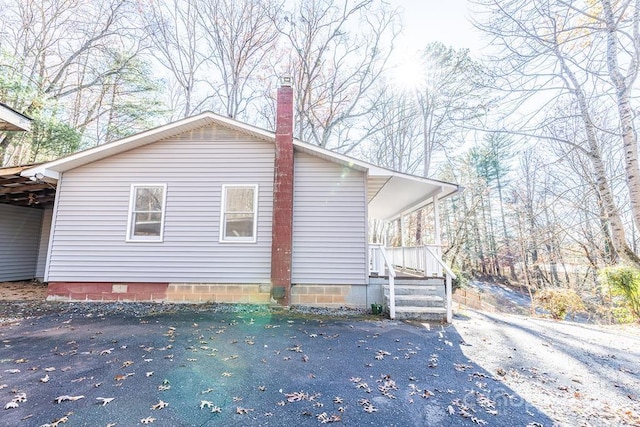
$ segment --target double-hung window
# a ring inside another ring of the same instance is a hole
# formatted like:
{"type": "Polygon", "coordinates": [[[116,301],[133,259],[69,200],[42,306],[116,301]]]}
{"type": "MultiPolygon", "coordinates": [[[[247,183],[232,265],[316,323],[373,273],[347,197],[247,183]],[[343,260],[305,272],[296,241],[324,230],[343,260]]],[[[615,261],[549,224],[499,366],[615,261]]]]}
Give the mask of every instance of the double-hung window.
{"type": "Polygon", "coordinates": [[[127,230],[127,241],[160,242],[163,240],[163,236],[166,190],[166,184],[135,184],[131,185],[129,216],[127,230]]]}
{"type": "Polygon", "coordinates": [[[256,242],[258,189],[258,185],[223,185],[222,189],[220,239],[221,242],[256,242]]]}

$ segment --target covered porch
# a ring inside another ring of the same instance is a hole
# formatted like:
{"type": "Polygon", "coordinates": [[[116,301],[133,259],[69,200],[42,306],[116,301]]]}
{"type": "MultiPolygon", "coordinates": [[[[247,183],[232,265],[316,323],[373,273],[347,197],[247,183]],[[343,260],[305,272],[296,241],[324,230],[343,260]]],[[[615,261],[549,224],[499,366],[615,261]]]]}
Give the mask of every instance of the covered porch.
{"type": "Polygon", "coordinates": [[[377,296],[383,300],[384,310],[389,313],[390,318],[418,318],[451,322],[452,316],[452,280],[456,278],[450,267],[442,260],[442,249],[440,215],[440,204],[442,200],[457,193],[461,189],[456,184],[407,175],[382,169],[383,170],[370,170],[368,180],[368,215],[370,223],[376,220],[382,224],[383,232],[370,233],[369,254],[369,287],[380,288],[377,296]],[[416,242],[407,238],[405,218],[415,212],[425,208],[430,208],[432,223],[423,228],[429,232],[428,239],[430,243],[416,242]],[[395,224],[395,238],[389,238],[389,231],[391,224],[395,224]]]}

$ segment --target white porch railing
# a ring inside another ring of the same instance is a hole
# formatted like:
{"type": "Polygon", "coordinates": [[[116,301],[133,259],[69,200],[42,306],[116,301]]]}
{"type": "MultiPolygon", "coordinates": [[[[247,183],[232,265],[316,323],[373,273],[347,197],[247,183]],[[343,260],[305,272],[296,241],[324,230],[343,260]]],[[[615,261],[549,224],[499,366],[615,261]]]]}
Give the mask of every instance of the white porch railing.
{"type": "Polygon", "coordinates": [[[411,271],[426,277],[432,276],[443,277],[443,268],[436,258],[441,259],[442,255],[442,248],[438,245],[426,245],[417,247],[391,247],[386,249],[393,265],[405,270],[411,271]]]}
{"type": "Polygon", "coordinates": [[[374,273],[378,275],[384,276],[386,270],[389,280],[389,310],[391,319],[395,319],[395,281],[396,273],[392,263],[383,245],[370,244],[369,246],[370,274],[374,273]]]}
{"type": "Polygon", "coordinates": [[[395,279],[395,268],[408,271],[414,274],[426,277],[445,277],[445,292],[446,298],[447,320],[450,323],[452,319],[452,281],[456,276],[442,259],[442,248],[438,245],[428,245],[417,247],[397,247],[385,248],[381,245],[372,245],[370,247],[370,273],[381,275],[385,275],[385,271],[389,270],[390,284],[390,312],[392,305],[395,315],[395,293],[391,285],[392,271],[395,279]]]}
{"type": "Polygon", "coordinates": [[[430,247],[425,246],[426,251],[431,254],[433,258],[445,272],[445,287],[446,301],[447,319],[447,323],[452,323],[452,280],[457,277],[438,255],[432,251],[430,247]]]}

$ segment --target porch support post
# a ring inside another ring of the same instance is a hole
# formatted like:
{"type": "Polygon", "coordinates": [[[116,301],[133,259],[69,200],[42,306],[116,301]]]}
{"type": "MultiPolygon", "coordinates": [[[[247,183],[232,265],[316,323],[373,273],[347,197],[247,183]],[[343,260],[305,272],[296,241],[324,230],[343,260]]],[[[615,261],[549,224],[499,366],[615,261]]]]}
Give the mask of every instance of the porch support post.
{"type": "Polygon", "coordinates": [[[400,246],[403,247],[405,246],[405,242],[403,224],[403,215],[401,214],[399,218],[399,222],[400,242],[400,246]]]}
{"type": "Polygon", "coordinates": [[[436,193],[433,197],[434,214],[435,244],[439,246],[441,243],[441,232],[439,202],[439,193],[436,193]]]}
{"type": "MultiPolygon", "coordinates": [[[[434,216],[434,234],[435,232],[434,241],[436,246],[435,249],[435,253],[438,257],[442,257],[441,244],[441,227],[440,220],[439,197],[439,193],[437,193],[433,196],[434,216]]],[[[442,268],[439,264],[434,262],[435,271],[433,273],[439,276],[443,275],[442,268]]]]}

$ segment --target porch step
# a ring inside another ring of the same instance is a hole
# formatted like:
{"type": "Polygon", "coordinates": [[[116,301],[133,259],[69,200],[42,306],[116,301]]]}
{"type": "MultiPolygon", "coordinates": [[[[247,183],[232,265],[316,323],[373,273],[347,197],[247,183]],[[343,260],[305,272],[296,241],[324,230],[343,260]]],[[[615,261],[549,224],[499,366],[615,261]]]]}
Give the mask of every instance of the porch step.
{"type": "MultiPolygon", "coordinates": [[[[441,277],[396,277],[394,282],[396,286],[404,285],[411,286],[422,286],[426,285],[437,286],[444,286],[445,279],[441,277]]],[[[379,284],[388,285],[389,281],[388,276],[371,276],[369,280],[370,284],[379,284]]]]}
{"type": "Polygon", "coordinates": [[[444,308],[444,300],[442,297],[434,295],[396,295],[396,310],[398,307],[431,308],[444,308]]]}
{"type": "MultiPolygon", "coordinates": [[[[410,284],[398,284],[394,285],[396,318],[401,319],[412,319],[419,320],[436,321],[440,322],[446,319],[446,313],[445,290],[443,280],[433,279],[422,279],[423,284],[415,280],[410,280],[410,284]]],[[[388,312],[390,304],[389,291],[389,284],[383,286],[385,307],[388,312]]]]}
{"type": "MultiPolygon", "coordinates": [[[[418,286],[396,285],[394,289],[396,297],[403,295],[413,295],[417,296],[424,295],[435,295],[444,296],[444,287],[430,286],[418,286]]],[[[387,284],[384,289],[385,296],[388,297],[389,291],[389,287],[387,284]]]]}
{"type": "Polygon", "coordinates": [[[408,307],[404,306],[396,306],[395,312],[396,314],[396,319],[401,319],[405,320],[409,319],[418,320],[443,321],[446,317],[446,308],[442,307],[420,307],[412,306],[408,307]]]}

